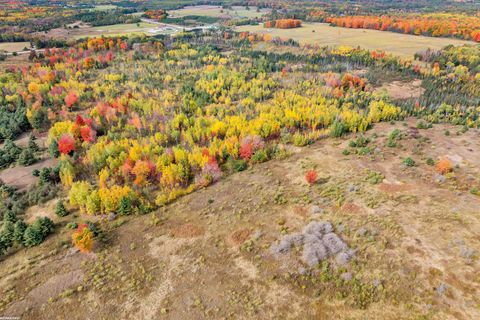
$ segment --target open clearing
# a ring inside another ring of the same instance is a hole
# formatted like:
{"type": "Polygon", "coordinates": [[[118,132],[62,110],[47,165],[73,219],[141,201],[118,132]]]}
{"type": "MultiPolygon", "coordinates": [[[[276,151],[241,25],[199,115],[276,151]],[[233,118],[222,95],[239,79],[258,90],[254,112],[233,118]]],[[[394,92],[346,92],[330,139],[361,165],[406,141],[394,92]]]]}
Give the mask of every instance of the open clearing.
{"type": "Polygon", "coordinates": [[[28,42],[2,42],[4,43],[0,43],[0,52],[2,51],[11,52],[24,51],[24,48],[30,48],[30,43],[28,42]]]}
{"type": "Polygon", "coordinates": [[[257,13],[257,7],[251,7],[248,11],[246,7],[238,6],[233,6],[232,9],[224,9],[220,6],[199,5],[201,6],[188,6],[184,8],[176,10],[168,11],[169,17],[172,18],[177,18],[187,16],[203,16],[223,18],[254,18],[259,17],[269,12],[269,9],[260,9],[257,13]]]}
{"type": "Polygon", "coordinates": [[[437,50],[449,45],[475,44],[474,42],[447,38],[437,38],[411,35],[373,30],[333,27],[324,23],[303,23],[302,28],[286,29],[268,29],[263,27],[263,25],[250,26],[240,26],[235,29],[238,31],[246,31],[254,33],[268,33],[275,37],[279,37],[287,39],[293,39],[302,44],[315,44],[321,46],[335,46],[344,45],[354,47],[359,46],[366,49],[373,50],[382,50],[403,57],[413,58],[414,53],[430,48],[437,50]]]}
{"type": "Polygon", "coordinates": [[[150,23],[145,22],[141,22],[137,24],[121,24],[93,27],[83,24],[79,24],[79,28],[70,29],[60,28],[50,30],[47,34],[48,37],[66,39],[73,38],[78,39],[86,37],[113,36],[136,35],[145,34],[152,35],[151,30],[159,27],[158,25],[150,23]]]}
{"type": "MultiPolygon", "coordinates": [[[[480,183],[479,130],[472,129],[465,133],[453,134],[461,128],[448,125],[437,125],[427,130],[415,130],[416,118],[405,122],[381,123],[366,133],[375,146],[375,153],[366,156],[341,154],[352,138],[322,140],[309,147],[291,149],[292,154],[284,160],[272,160],[226,178],[211,186],[184,197],[150,215],[120,218],[99,223],[107,230],[107,238],[89,254],[81,254],[70,247],[71,231],[64,226],[71,221],[81,222],[78,213],[60,219],[50,213],[57,224],[57,232],[41,246],[14,252],[0,262],[0,314],[38,320],[55,318],[58,314],[68,315],[69,319],[109,319],[113,313],[119,319],[376,319],[480,319],[480,285],[478,253],[480,249],[478,206],[480,199],[468,191],[480,183]],[[335,259],[330,260],[330,268],[305,269],[300,258],[301,250],[295,247],[283,254],[272,254],[271,246],[285,235],[301,231],[310,221],[331,221],[335,231],[356,253],[355,261],[339,267],[335,259]],[[453,174],[440,182],[434,168],[425,163],[428,157],[435,159],[446,157],[458,166],[453,174]],[[308,187],[303,178],[305,171],[313,167],[320,173],[318,184],[308,187]],[[387,146],[387,136],[395,127],[403,133],[395,148],[387,146]],[[406,168],[401,161],[411,156],[418,165],[406,168]],[[372,172],[384,175],[383,181],[371,182],[372,172]],[[443,134],[448,128],[450,136],[443,134]]],[[[37,210],[44,212],[54,209],[52,203],[37,210]]]]}

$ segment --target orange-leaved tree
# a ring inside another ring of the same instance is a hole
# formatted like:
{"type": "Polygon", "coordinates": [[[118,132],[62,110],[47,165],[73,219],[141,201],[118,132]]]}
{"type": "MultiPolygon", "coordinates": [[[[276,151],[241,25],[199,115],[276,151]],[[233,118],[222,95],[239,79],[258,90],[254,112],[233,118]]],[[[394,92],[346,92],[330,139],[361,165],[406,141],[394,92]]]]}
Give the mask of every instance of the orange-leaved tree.
{"type": "Polygon", "coordinates": [[[94,239],[94,235],[93,233],[89,228],[87,224],[82,224],[78,226],[76,230],[72,235],[73,244],[83,253],[87,253],[92,251],[94,242],[93,237],[94,239]]]}

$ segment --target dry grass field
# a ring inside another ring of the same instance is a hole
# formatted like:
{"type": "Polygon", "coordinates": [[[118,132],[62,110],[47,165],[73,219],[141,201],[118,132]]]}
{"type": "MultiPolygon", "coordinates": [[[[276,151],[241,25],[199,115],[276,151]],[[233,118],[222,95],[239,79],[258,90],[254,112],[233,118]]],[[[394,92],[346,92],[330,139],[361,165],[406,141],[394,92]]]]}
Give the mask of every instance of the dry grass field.
{"type": "Polygon", "coordinates": [[[356,29],[333,27],[323,23],[304,23],[301,28],[289,29],[268,29],[263,27],[263,25],[250,26],[241,26],[236,28],[237,31],[246,31],[254,33],[268,33],[275,37],[288,38],[293,39],[302,44],[316,44],[320,46],[335,46],[344,45],[354,47],[359,46],[366,49],[373,50],[380,50],[411,59],[416,52],[429,48],[438,50],[450,44],[454,45],[473,44],[473,42],[447,38],[437,38],[409,35],[374,30],[356,29]]]}
{"type": "Polygon", "coordinates": [[[4,43],[0,43],[0,52],[4,51],[9,52],[15,52],[22,51],[25,49],[23,48],[28,48],[30,47],[30,43],[28,42],[2,42],[4,43]]]}
{"type": "Polygon", "coordinates": [[[257,12],[257,7],[250,7],[247,11],[246,7],[237,6],[233,6],[232,9],[224,9],[220,6],[215,6],[201,5],[199,6],[188,6],[184,8],[176,10],[168,11],[169,17],[174,18],[182,17],[187,16],[203,16],[223,18],[252,18],[259,17],[269,12],[269,9],[262,9],[257,12]]]}
{"type": "Polygon", "coordinates": [[[117,319],[253,319],[480,319],[478,291],[480,287],[478,252],[480,220],[477,214],[480,198],[470,193],[471,187],[479,184],[478,177],[480,170],[478,130],[455,134],[460,128],[438,124],[427,130],[414,129],[417,119],[404,122],[378,124],[366,134],[371,140],[369,147],[376,149],[371,155],[343,154],[353,136],[342,139],[326,139],[306,148],[290,148],[290,156],[282,160],[273,160],[228,177],[209,187],[184,197],[152,214],[136,217],[123,217],[114,221],[92,217],[107,233],[90,254],[82,254],[71,247],[69,221],[81,222],[85,217],[74,213],[61,219],[52,214],[53,202],[34,210],[55,219],[57,230],[42,246],[14,252],[0,262],[0,314],[38,320],[66,316],[70,319],[110,319],[114,313],[117,319]],[[312,270],[303,267],[301,247],[292,247],[280,254],[271,250],[286,235],[296,234],[313,221],[329,221],[335,232],[354,252],[354,258],[346,264],[333,257],[312,270]],[[448,157],[455,165],[455,171],[440,180],[433,167],[426,164],[426,158],[448,157]],[[309,167],[319,171],[318,183],[310,187],[302,178],[309,167]],[[396,128],[401,131],[395,147],[387,146],[387,135],[396,128]],[[402,163],[406,157],[412,157],[417,164],[409,168],[402,163]],[[448,136],[444,135],[445,129],[453,133],[448,136]]]}

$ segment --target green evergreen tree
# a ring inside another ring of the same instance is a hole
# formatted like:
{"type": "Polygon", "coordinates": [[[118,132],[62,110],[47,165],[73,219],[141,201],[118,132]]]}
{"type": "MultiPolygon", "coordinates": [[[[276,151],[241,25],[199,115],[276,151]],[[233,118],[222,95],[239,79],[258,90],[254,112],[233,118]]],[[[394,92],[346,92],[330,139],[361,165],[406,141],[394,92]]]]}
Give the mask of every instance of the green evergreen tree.
{"type": "Polygon", "coordinates": [[[14,228],[14,239],[16,243],[23,243],[24,239],[24,233],[28,226],[23,220],[19,220],[15,223],[14,228]]]}
{"type": "Polygon", "coordinates": [[[27,247],[31,247],[36,246],[43,242],[44,236],[43,238],[42,233],[38,226],[32,224],[26,228],[23,238],[23,244],[27,247]]]}
{"type": "Polygon", "coordinates": [[[58,158],[60,155],[60,153],[58,149],[58,145],[57,141],[53,140],[51,144],[49,146],[49,152],[52,158],[58,158]]]}
{"type": "Polygon", "coordinates": [[[69,213],[66,209],[63,203],[63,201],[58,201],[56,205],[55,211],[56,215],[60,217],[64,217],[68,215],[69,213]]]}
{"type": "Polygon", "coordinates": [[[40,149],[37,143],[36,142],[36,138],[32,133],[29,137],[28,145],[27,147],[34,152],[36,152],[40,149]]]}
{"type": "Polygon", "coordinates": [[[29,166],[33,164],[38,161],[34,153],[30,148],[23,149],[19,156],[17,161],[20,165],[25,166],[29,166]]]}
{"type": "Polygon", "coordinates": [[[8,220],[4,220],[3,227],[1,231],[0,236],[3,240],[3,241],[7,248],[12,246],[13,245],[14,237],[14,223],[8,220]]]}
{"type": "Polygon", "coordinates": [[[132,204],[130,198],[126,197],[122,197],[120,202],[119,204],[118,213],[121,215],[130,215],[132,212],[132,204]]]}

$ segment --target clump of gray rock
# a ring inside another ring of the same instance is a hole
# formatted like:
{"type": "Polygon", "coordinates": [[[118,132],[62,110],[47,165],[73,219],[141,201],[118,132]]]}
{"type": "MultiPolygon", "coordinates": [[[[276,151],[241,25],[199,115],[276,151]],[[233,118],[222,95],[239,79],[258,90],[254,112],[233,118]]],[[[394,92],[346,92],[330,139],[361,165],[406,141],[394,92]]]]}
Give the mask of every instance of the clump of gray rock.
{"type": "Polygon", "coordinates": [[[278,243],[271,246],[271,252],[276,255],[289,252],[294,247],[301,248],[303,245],[302,261],[309,266],[312,267],[316,265],[327,258],[335,256],[335,261],[340,265],[345,265],[355,256],[355,252],[349,248],[345,242],[333,231],[333,227],[330,222],[322,221],[313,221],[304,227],[301,233],[294,233],[284,236],[278,243]]]}

